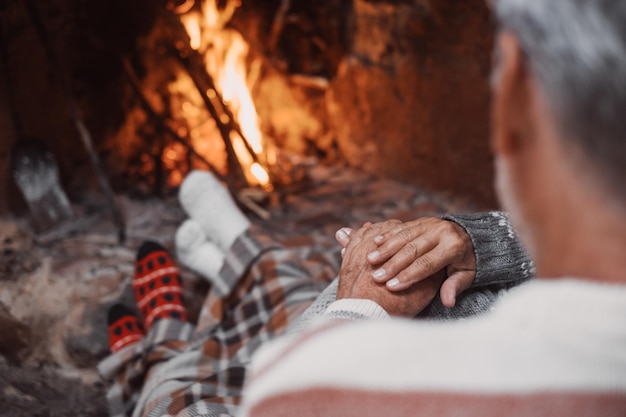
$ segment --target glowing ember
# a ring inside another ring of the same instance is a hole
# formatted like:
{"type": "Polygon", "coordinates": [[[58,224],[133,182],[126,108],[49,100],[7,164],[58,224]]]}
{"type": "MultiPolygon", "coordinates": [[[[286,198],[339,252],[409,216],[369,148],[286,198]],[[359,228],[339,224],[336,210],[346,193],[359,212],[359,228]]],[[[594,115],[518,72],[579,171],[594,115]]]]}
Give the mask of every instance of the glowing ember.
{"type": "Polygon", "coordinates": [[[181,20],[185,27],[190,39],[190,45],[192,49],[197,50],[201,47],[202,43],[200,24],[200,20],[198,15],[195,13],[190,14],[181,16],[181,20]]]}
{"type": "Polygon", "coordinates": [[[186,154],[184,146],[181,144],[176,142],[168,145],[164,150],[161,157],[162,163],[169,173],[167,180],[167,185],[171,187],[176,187],[180,185],[184,179],[180,168],[184,163],[184,159],[186,154]]]}
{"type": "MultiPolygon", "coordinates": [[[[202,5],[202,16],[196,12],[191,12],[180,17],[190,38],[190,47],[204,54],[204,61],[207,71],[215,81],[218,90],[234,116],[249,146],[258,157],[264,153],[263,140],[258,117],[247,82],[247,72],[246,60],[249,50],[248,45],[238,32],[224,27],[240,4],[238,1],[227,1],[224,9],[219,9],[216,0],[205,0],[202,5]]],[[[232,140],[235,151],[250,184],[257,184],[267,188],[271,187],[268,173],[259,163],[254,161],[240,136],[236,135],[232,140]]],[[[219,117],[225,124],[230,121],[227,115],[223,114],[219,117]]],[[[208,90],[207,95],[213,99],[216,95],[215,90],[208,90]]],[[[197,143],[193,130],[191,134],[193,142],[197,143]]]]}
{"type": "Polygon", "coordinates": [[[269,184],[270,180],[269,176],[267,172],[260,164],[255,162],[251,165],[250,169],[253,175],[258,179],[261,184],[269,184]]]}

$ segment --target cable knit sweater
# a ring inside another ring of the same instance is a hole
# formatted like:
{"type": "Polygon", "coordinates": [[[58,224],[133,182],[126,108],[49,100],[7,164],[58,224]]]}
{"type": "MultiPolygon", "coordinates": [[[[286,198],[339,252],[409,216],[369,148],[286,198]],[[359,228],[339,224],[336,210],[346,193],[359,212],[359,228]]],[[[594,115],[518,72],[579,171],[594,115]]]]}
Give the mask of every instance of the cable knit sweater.
{"type": "MultiPolygon", "coordinates": [[[[453,308],[444,307],[438,295],[433,301],[418,317],[440,320],[465,318],[488,311],[495,299],[504,291],[526,281],[534,275],[534,266],[511,225],[507,214],[499,212],[458,215],[447,215],[442,217],[460,225],[469,235],[473,245],[476,262],[476,277],[471,287],[459,296],[453,308]]],[[[310,322],[325,313],[330,305],[335,302],[338,283],[336,278],[303,314],[301,318],[288,332],[298,333],[308,326],[310,322]]],[[[334,315],[340,314],[335,305],[334,315]]]]}

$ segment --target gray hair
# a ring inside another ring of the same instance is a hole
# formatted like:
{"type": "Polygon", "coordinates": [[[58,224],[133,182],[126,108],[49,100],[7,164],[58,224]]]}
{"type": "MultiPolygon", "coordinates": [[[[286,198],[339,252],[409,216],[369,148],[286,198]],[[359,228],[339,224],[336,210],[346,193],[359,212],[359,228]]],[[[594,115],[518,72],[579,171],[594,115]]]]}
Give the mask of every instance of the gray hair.
{"type": "Polygon", "coordinates": [[[597,173],[626,201],[626,188],[624,184],[626,169],[626,0],[496,0],[494,6],[499,26],[515,34],[525,54],[530,66],[546,96],[562,135],[580,147],[597,173]]]}

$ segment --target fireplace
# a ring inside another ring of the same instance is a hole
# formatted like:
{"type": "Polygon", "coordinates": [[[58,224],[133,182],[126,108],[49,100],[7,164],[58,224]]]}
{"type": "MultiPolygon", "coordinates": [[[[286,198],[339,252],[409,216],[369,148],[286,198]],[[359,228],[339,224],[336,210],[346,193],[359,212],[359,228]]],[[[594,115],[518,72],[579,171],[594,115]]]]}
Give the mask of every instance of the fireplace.
{"type": "MultiPolygon", "coordinates": [[[[488,139],[488,81],[492,36],[491,20],[483,0],[317,0],[137,0],[133,1],[53,0],[9,0],[0,7],[2,22],[0,103],[0,274],[4,284],[0,292],[0,327],[15,329],[18,346],[31,345],[28,365],[61,367],[66,375],[93,383],[93,366],[106,349],[104,312],[112,300],[129,295],[122,290],[132,273],[133,251],[143,238],[158,237],[170,248],[176,228],[184,218],[176,202],[176,190],[190,169],[210,170],[222,179],[247,215],[288,246],[314,244],[336,253],[332,236],[337,227],[393,217],[408,220],[417,215],[495,207],[488,139]],[[16,155],[35,155],[46,180],[58,174],[58,187],[42,201],[23,193],[24,185],[15,180],[16,155]],[[8,306],[8,321],[4,321],[2,305],[8,306]],[[46,208],[61,207],[52,215],[46,208]]],[[[207,290],[188,270],[184,277],[189,294],[207,290]]]]}
{"type": "Polygon", "coordinates": [[[48,42],[59,63],[55,69],[22,2],[9,2],[3,11],[6,57],[4,91],[1,122],[2,212],[20,210],[10,173],[10,153],[19,136],[13,119],[17,118],[23,134],[39,138],[51,151],[59,165],[61,180],[72,200],[80,200],[86,189],[95,188],[94,170],[73,124],[65,94],[73,94],[113,190],[159,195],[174,189],[191,168],[214,169],[236,190],[251,187],[270,191],[291,184],[298,157],[315,157],[322,163],[342,163],[385,177],[415,183],[430,190],[463,196],[479,207],[493,206],[490,159],[487,143],[488,68],[491,43],[491,28],[486,8],[480,0],[466,2],[400,1],[272,1],[264,2],[216,1],[104,2],[100,4],[75,0],[59,0],[35,6],[49,37],[48,42]],[[64,88],[59,78],[70,80],[64,88]]]}

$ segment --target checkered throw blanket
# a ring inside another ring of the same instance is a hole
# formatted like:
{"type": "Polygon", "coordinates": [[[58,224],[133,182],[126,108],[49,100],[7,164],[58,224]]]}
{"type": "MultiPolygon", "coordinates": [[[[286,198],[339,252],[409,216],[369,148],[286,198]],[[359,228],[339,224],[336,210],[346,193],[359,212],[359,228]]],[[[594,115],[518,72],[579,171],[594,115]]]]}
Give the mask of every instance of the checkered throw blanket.
{"type": "Polygon", "coordinates": [[[218,279],[214,281],[204,302],[197,326],[175,320],[161,320],[155,324],[141,342],[127,347],[103,360],[99,366],[100,374],[112,383],[107,394],[111,416],[235,416],[240,399],[246,368],[254,352],[260,345],[282,333],[308,307],[335,276],[339,266],[335,257],[327,255],[310,245],[294,249],[285,249],[275,242],[255,232],[246,232],[236,240],[227,256],[218,279]]]}

